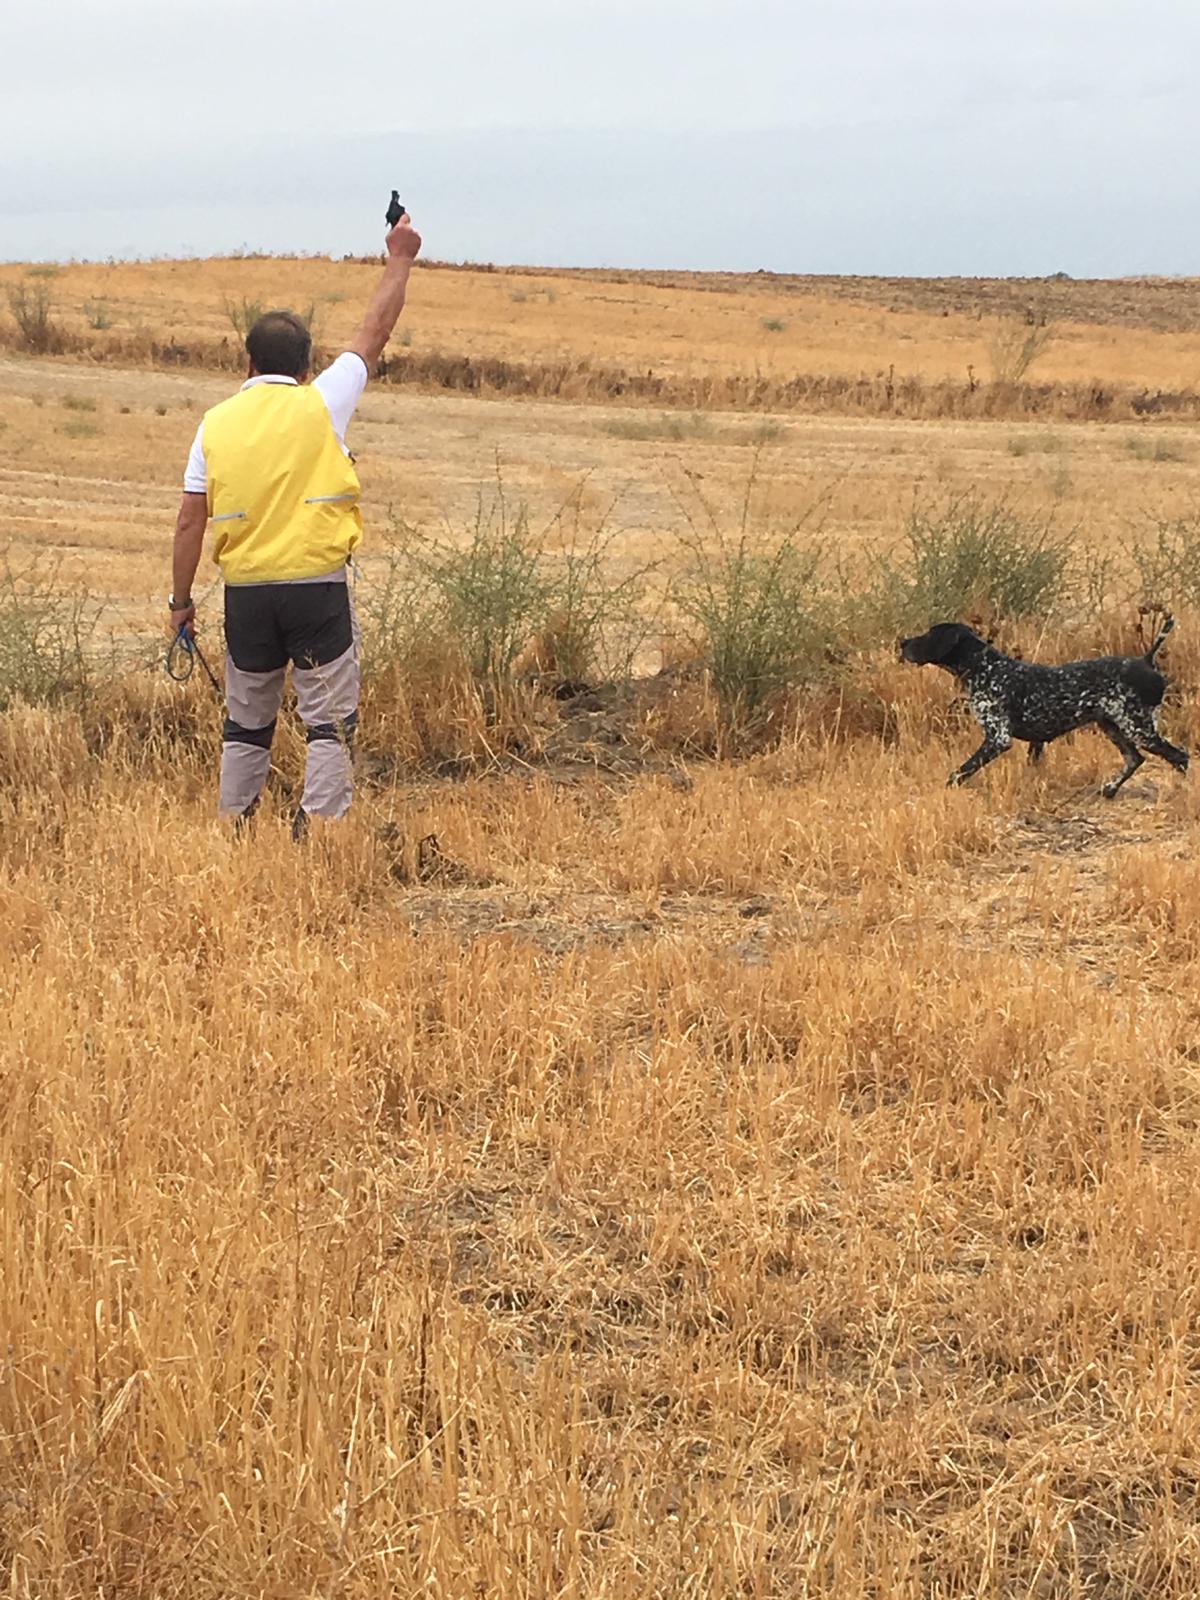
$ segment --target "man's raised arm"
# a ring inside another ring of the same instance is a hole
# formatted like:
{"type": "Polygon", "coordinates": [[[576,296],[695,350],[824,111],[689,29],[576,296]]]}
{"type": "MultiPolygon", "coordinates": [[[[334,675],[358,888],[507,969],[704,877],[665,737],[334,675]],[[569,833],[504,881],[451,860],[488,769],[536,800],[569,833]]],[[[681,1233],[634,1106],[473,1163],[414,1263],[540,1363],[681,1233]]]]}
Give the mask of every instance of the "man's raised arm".
{"type": "Polygon", "coordinates": [[[421,247],[421,238],[411,225],[408,214],[404,213],[387,235],[386,242],[388,256],[382,280],[371,298],[359,329],[346,348],[358,354],[371,372],[382,354],[405,303],[407,285],[412,265],[421,247]]]}

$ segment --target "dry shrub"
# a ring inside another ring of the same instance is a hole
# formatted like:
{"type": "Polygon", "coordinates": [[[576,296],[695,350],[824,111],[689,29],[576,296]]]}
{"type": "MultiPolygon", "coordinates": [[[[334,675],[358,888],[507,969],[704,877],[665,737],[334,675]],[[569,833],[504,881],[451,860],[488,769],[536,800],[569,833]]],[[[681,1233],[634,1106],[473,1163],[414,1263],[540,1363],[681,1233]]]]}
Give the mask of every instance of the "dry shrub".
{"type": "Polygon", "coordinates": [[[7,293],[8,303],[16,326],[17,338],[20,347],[34,354],[59,354],[68,348],[69,340],[65,330],[54,320],[51,294],[45,283],[9,285],[7,293]]]}
{"type": "Polygon", "coordinates": [[[673,604],[692,632],[695,648],[715,690],[724,732],[734,739],[758,732],[789,690],[827,671],[838,622],[819,544],[820,524],[827,498],[820,495],[783,531],[759,523],[754,514],[758,472],[758,455],[746,478],[738,526],[727,531],[693,475],[687,474],[687,492],[676,499],[684,526],[678,535],[679,557],[671,592],[673,604]]]}
{"type": "Polygon", "coordinates": [[[43,703],[85,696],[95,674],[97,634],[100,610],[82,589],[72,589],[59,582],[59,569],[55,563],[35,560],[17,569],[5,554],[0,565],[0,710],[18,702],[43,703]]]}
{"type": "Polygon", "coordinates": [[[1028,312],[1024,318],[1000,323],[994,331],[989,342],[989,353],[994,381],[1003,385],[1014,385],[1022,382],[1034,364],[1044,356],[1054,343],[1057,333],[1055,325],[1028,312]]]}

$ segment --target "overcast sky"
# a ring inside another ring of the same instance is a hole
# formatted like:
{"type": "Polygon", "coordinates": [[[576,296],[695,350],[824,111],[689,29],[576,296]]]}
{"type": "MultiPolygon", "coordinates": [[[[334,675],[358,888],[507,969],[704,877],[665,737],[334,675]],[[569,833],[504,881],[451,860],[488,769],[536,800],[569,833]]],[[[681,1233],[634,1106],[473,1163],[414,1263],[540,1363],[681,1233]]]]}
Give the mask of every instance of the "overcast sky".
{"type": "Polygon", "coordinates": [[[524,0],[337,0],[41,0],[5,7],[0,32],[6,64],[0,114],[0,259],[206,254],[238,249],[358,252],[378,247],[389,188],[398,186],[434,257],[508,262],[875,273],[1043,274],[1200,273],[1200,94],[1200,4],[1195,0],[524,0]]]}

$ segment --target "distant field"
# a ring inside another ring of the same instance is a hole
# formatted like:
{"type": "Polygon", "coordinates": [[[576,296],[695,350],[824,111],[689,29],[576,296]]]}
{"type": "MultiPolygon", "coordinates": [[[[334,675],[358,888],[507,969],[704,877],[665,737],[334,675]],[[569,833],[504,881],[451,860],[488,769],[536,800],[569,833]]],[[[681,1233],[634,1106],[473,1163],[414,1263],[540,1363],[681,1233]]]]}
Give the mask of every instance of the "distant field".
{"type": "MultiPolygon", "coordinates": [[[[1053,275],[1039,278],[891,278],[884,276],[791,275],[770,273],[700,273],[599,269],[543,269],[543,274],[598,282],[629,283],[734,294],[828,298],[884,307],[891,312],[912,311],[973,317],[1023,317],[1032,312],[1058,322],[1141,328],[1160,332],[1193,333],[1200,327],[1200,279],[1181,277],[1138,277],[1092,280],[1053,275]]],[[[486,269],[522,274],[526,268],[486,269]]]]}
{"type": "MultiPolygon", "coordinates": [[[[524,378],[530,392],[579,399],[651,399],[735,407],[749,396],[784,409],[980,415],[1030,412],[1092,416],[1091,391],[1100,386],[1113,416],[1128,417],[1130,398],[1140,393],[1192,394],[1200,383],[1200,291],[1192,280],[1097,284],[941,280],[907,284],[890,280],[516,272],[452,267],[417,271],[413,305],[390,356],[394,378],[465,386],[457,362],[507,363],[509,376],[475,372],[476,380],[496,389],[524,378]],[[986,392],[999,377],[996,342],[1027,325],[1049,318],[1054,337],[1023,378],[1027,384],[1065,388],[1062,394],[986,392]]],[[[161,365],[212,365],[233,361],[240,344],[229,311],[282,302],[313,316],[318,339],[333,349],[348,333],[377,266],[367,261],[224,259],[48,268],[0,267],[0,288],[41,292],[78,354],[117,361],[153,360],[161,365]]]]}
{"type": "MultiPolygon", "coordinates": [[[[1164,417],[1132,418],[1113,428],[1015,418],[994,422],[691,409],[628,403],[468,397],[388,384],[370,389],[355,425],[354,442],[366,488],[368,525],[380,535],[390,515],[425,527],[463,526],[498,465],[512,493],[544,519],[586,478],[585,497],[595,516],[608,515],[629,552],[661,554],[679,519],[679,490],[701,495],[732,519],[755,459],[762,516],[784,521],[825,495],[830,536],[850,550],[894,536],[914,493],[950,494],[966,489],[1014,497],[1029,510],[1047,509],[1103,546],[1122,547],[1152,518],[1186,509],[1200,485],[1200,430],[1164,417]]],[[[616,360],[641,368],[726,375],[758,368],[783,374],[795,363],[825,374],[871,370],[895,359],[913,370],[945,374],[988,363],[987,326],[961,312],[893,311],[864,298],[879,288],[875,280],[821,281],[819,294],[804,280],[734,280],[728,294],[661,281],[614,283],[600,276],[447,269],[418,272],[392,359],[454,351],[483,359],[616,360]]],[[[188,444],[202,411],[228,390],[232,376],[199,369],[88,360],[85,353],[45,361],[14,354],[0,364],[0,466],[6,539],[55,554],[126,608],[162,588],[161,554],[188,444]]],[[[150,328],[209,341],[234,366],[238,344],[226,306],[281,303],[315,309],[317,332],[329,350],[349,334],[378,269],[354,262],[225,260],[67,268],[48,278],[4,268],[0,282],[45,286],[60,321],[97,345],[150,328]]],[[[1035,370],[1138,385],[1187,384],[1200,368],[1200,339],[1084,320],[1066,325],[1035,370]]],[[[1109,304],[1100,285],[1034,285],[1088,295],[1089,316],[1109,304]]],[[[917,284],[909,297],[937,305],[942,286],[917,284]]],[[[1147,285],[1150,302],[1189,285],[1147,285]]]]}
{"type": "MultiPolygon", "coordinates": [[[[221,716],[207,683],[170,684],[160,670],[170,537],[185,454],[201,414],[239,381],[229,302],[312,306],[327,350],[347,335],[377,272],[372,263],[224,260],[0,271],[0,694],[80,585],[126,647],[75,691],[0,710],[0,1591],[22,1600],[282,1600],[428,1594],[435,1600],[977,1600],[1191,1600],[1200,1590],[1196,1431],[1200,1408],[1200,1064],[1200,783],[1150,761],[1110,805],[1097,792],[1117,756],[1094,732],[1055,744],[1037,769],[1012,752],[962,790],[944,784],[977,735],[947,679],[899,664],[884,605],[860,617],[916,506],[952,533],[963,496],[1069,548],[1072,581],[991,622],[1028,655],[1141,648],[1139,597],[1176,605],[1165,729],[1190,747],[1200,741],[1200,429],[1185,417],[1124,412],[1117,422],[939,416],[727,403],[735,382],[906,373],[958,395],[1031,296],[1058,324],[1033,376],[1128,394],[1191,387],[1200,364],[1193,284],[935,284],[436,269],[417,272],[393,361],[427,361],[420,381],[373,384],[350,433],[365,491],[360,606],[388,605],[389,539],[408,524],[417,550],[464,548],[481,498],[543,529],[566,503],[602,541],[612,582],[651,564],[665,591],[692,562],[746,542],[750,582],[794,532],[803,584],[782,629],[834,595],[842,629],[751,722],[722,707],[710,639],[675,631],[655,589],[635,677],[555,698],[533,680],[543,635],[506,675],[474,676],[454,632],[370,632],[357,802],[349,822],[297,849],[289,835],[304,742],[283,718],[266,806],[238,840],[212,817],[221,716]],[[446,392],[436,361],[664,371],[722,404],[446,392]],[[18,351],[3,286],[42,286],[70,347],[55,357],[18,351]],[[1167,524],[1169,561],[1152,596],[1136,563],[1167,524]]],[[[201,633],[220,665],[219,592],[201,569],[201,633]]],[[[986,557],[966,546],[965,611],[986,557]]]]}

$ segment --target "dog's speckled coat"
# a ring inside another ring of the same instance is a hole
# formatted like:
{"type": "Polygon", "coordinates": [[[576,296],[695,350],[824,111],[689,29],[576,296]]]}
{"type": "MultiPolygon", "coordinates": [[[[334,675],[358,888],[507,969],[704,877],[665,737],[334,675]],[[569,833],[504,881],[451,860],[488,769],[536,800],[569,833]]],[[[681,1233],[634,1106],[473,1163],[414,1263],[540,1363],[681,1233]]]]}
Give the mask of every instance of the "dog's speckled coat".
{"type": "Polygon", "coordinates": [[[1120,773],[1102,787],[1105,797],[1113,797],[1144,760],[1143,751],[1160,757],[1182,772],[1188,770],[1189,754],[1160,736],[1156,722],[1167,682],[1153,661],[1174,622],[1167,617],[1148,653],[1140,657],[1107,657],[1048,666],[1016,660],[993,647],[966,626],[955,622],[936,623],[924,634],[900,641],[901,658],[915,664],[934,664],[952,673],[961,682],[985,737],[980,747],[950,775],[949,784],[961,783],[1010,747],[1014,738],[1030,743],[1030,760],[1040,760],[1045,744],[1078,728],[1094,724],[1119,748],[1126,763],[1120,773]]]}

